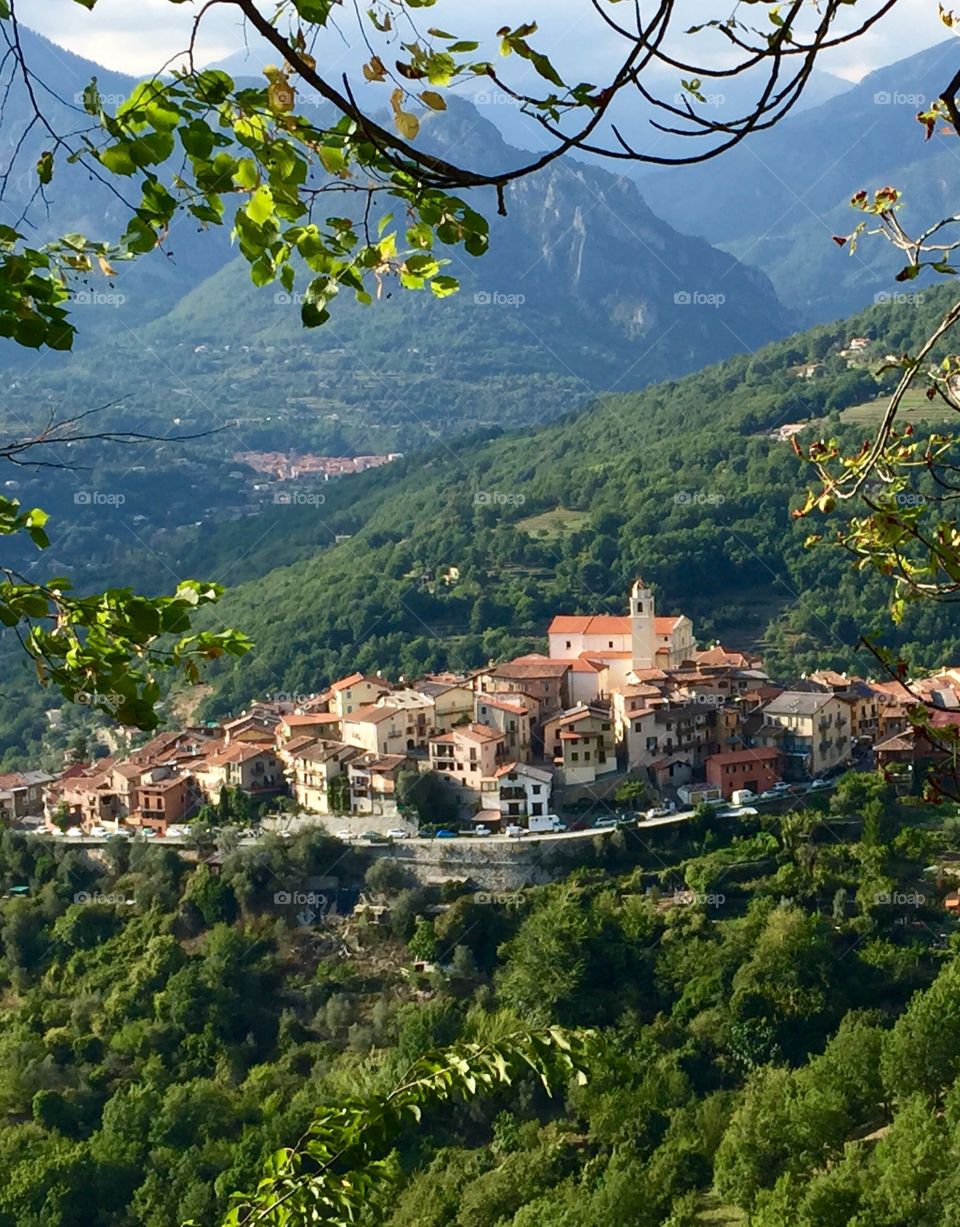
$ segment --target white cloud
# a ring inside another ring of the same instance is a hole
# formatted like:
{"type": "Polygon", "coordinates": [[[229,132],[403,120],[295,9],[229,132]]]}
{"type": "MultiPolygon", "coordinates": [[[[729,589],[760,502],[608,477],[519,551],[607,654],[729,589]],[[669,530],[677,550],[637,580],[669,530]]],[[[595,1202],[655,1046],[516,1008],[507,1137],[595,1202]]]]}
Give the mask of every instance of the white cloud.
{"type": "MultiPolygon", "coordinates": [[[[61,45],[97,63],[135,75],[150,73],[186,47],[197,4],[174,4],[166,0],[99,0],[92,13],[73,0],[47,0],[41,5],[31,5],[27,23],[61,45]]],[[[492,33],[500,25],[536,18],[541,24],[541,43],[571,75],[599,80],[608,74],[618,53],[616,36],[607,28],[587,0],[489,0],[466,19],[462,0],[442,0],[431,12],[431,24],[452,23],[456,33],[474,32],[477,26],[492,33]]],[[[863,38],[824,57],[823,68],[854,81],[866,72],[943,40],[947,33],[937,16],[936,0],[900,0],[895,9],[863,38]]],[[[212,8],[202,22],[198,53],[204,62],[220,59],[244,47],[243,30],[236,16],[225,6],[212,8]]],[[[702,0],[683,0],[677,25],[680,30],[708,16],[729,14],[729,5],[716,0],[709,6],[702,0]]],[[[343,54],[343,41],[331,36],[330,51],[339,59],[343,54]]],[[[851,23],[872,6],[858,3],[846,20],[851,23]]]]}

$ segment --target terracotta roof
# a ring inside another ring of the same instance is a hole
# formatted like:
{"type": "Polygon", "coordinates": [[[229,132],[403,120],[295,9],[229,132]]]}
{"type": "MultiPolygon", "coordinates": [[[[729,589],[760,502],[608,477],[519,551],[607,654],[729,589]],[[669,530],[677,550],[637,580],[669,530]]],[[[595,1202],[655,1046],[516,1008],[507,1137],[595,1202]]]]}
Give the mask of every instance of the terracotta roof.
{"type": "Polygon", "coordinates": [[[285,725],[289,728],[294,728],[335,723],[339,723],[340,717],[335,713],[324,712],[320,713],[283,715],[278,726],[285,725]]]}
{"type": "Polygon", "coordinates": [[[551,772],[531,765],[518,762],[511,762],[500,767],[494,773],[494,778],[501,778],[514,772],[531,775],[537,778],[541,778],[545,781],[551,779],[551,772]]]}
{"type": "Polygon", "coordinates": [[[386,771],[393,770],[402,765],[406,761],[406,756],[401,754],[388,754],[384,755],[362,754],[350,761],[349,767],[354,768],[361,768],[373,771],[386,771]]]}
{"type": "Polygon", "coordinates": [[[371,723],[378,724],[390,718],[394,718],[400,714],[400,709],[389,705],[367,705],[344,717],[344,723],[371,723]]]}
{"type": "Polygon", "coordinates": [[[474,741],[482,743],[503,740],[504,736],[500,731],[482,723],[473,723],[458,728],[453,731],[454,735],[469,741],[474,741]]]}
{"type": "Polygon", "coordinates": [[[189,783],[189,776],[175,776],[170,778],[151,783],[147,783],[142,786],[142,791],[166,791],[176,786],[189,783]]]}
{"type": "Polygon", "coordinates": [[[632,660],[633,656],[632,651],[624,651],[609,649],[593,649],[586,653],[581,653],[580,659],[591,661],[597,661],[602,667],[607,660],[625,659],[632,660]]]}
{"type": "Polygon", "coordinates": [[[265,744],[253,743],[234,742],[221,751],[206,757],[205,762],[209,765],[220,765],[231,762],[235,763],[244,762],[262,755],[272,753],[272,749],[265,744]]]}
{"type": "Polygon", "coordinates": [[[364,679],[364,675],[358,672],[337,681],[331,684],[330,690],[335,693],[348,688],[364,679]]]}
{"type": "Polygon", "coordinates": [[[596,615],[575,616],[557,615],[551,622],[548,628],[548,634],[610,634],[629,635],[633,632],[630,616],[596,615]]]}
{"type": "Polygon", "coordinates": [[[562,677],[570,668],[570,661],[554,660],[546,659],[535,661],[512,661],[496,666],[491,676],[509,679],[520,679],[543,677],[562,677]]]}
{"type": "Polygon", "coordinates": [[[557,717],[552,717],[550,722],[554,720],[561,724],[575,723],[585,718],[603,719],[610,720],[610,712],[604,708],[585,706],[568,710],[557,717]]]}
{"type": "Polygon", "coordinates": [[[0,774],[0,789],[7,790],[15,788],[27,787],[27,782],[20,773],[15,772],[0,774]]]}
{"type": "Polygon", "coordinates": [[[353,747],[341,742],[318,740],[300,750],[292,757],[302,760],[314,762],[325,762],[331,758],[339,756],[342,751],[349,750],[353,752],[351,757],[355,757],[361,753],[357,747],[353,747]]]}
{"type": "Polygon", "coordinates": [[[696,652],[694,658],[698,664],[710,666],[725,666],[737,668],[748,667],[756,661],[756,657],[747,655],[738,651],[727,650],[720,645],[716,645],[712,648],[696,652]]]}
{"type": "Polygon", "coordinates": [[[486,705],[515,714],[529,714],[529,709],[525,706],[497,698],[494,694],[488,692],[479,694],[477,698],[478,705],[486,705]]]}

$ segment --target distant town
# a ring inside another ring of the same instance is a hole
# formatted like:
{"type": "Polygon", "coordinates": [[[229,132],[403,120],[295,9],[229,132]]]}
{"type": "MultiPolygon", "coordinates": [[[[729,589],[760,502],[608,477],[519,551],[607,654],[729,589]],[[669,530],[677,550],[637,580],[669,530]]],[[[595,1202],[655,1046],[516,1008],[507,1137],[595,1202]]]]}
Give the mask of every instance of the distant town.
{"type": "Polygon", "coordinates": [[[394,453],[348,457],[337,457],[307,453],[291,454],[280,452],[268,452],[249,451],[236,453],[232,459],[256,471],[270,476],[279,481],[293,481],[305,478],[328,480],[365,471],[371,468],[380,467],[402,457],[402,453],[394,453]]]}
{"type": "Polygon", "coordinates": [[[912,681],[874,681],[825,670],[782,684],[771,679],[757,656],[715,645],[700,649],[688,616],[657,614],[652,591],[639,578],[631,588],[627,615],[557,615],[548,627],[549,654],[532,653],[463,674],[440,673],[409,680],[354,672],[312,696],[269,696],[230,720],[160,732],[130,753],[68,764],[58,774],[36,771],[0,775],[0,811],[7,821],[63,835],[142,834],[150,839],[176,835],[204,809],[237,792],[245,797],[252,813],[279,809],[301,822],[320,821],[344,838],[437,834],[429,804],[410,802],[421,776],[449,815],[443,833],[515,834],[562,829],[571,814],[608,823],[624,795],[646,799],[655,815],[708,803],[742,805],[822,786],[846,769],[881,770],[909,787],[916,770],[942,756],[928,730],[960,727],[960,670],[952,668],[912,681]],[[911,708],[927,709],[922,727],[911,719],[911,708]]]}

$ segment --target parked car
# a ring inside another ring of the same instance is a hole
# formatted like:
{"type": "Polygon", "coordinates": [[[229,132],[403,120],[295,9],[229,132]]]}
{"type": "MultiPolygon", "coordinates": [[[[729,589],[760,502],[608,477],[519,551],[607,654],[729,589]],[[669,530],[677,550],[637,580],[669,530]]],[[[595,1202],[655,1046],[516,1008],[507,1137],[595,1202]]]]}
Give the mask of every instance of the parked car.
{"type": "Polygon", "coordinates": [[[357,835],[353,832],[349,830],[341,830],[336,832],[336,838],[346,842],[357,839],[357,835]]]}
{"type": "Polygon", "coordinates": [[[440,829],[436,831],[434,838],[439,839],[447,839],[456,838],[459,832],[448,829],[440,829]]]}
{"type": "Polygon", "coordinates": [[[827,788],[831,787],[831,781],[824,778],[816,778],[810,782],[809,787],[810,790],[815,790],[827,788]]]}
{"type": "Polygon", "coordinates": [[[617,816],[611,815],[601,817],[596,820],[593,825],[595,829],[603,829],[615,827],[620,824],[620,820],[617,816]]]}
{"type": "Polygon", "coordinates": [[[521,838],[527,833],[526,828],[520,826],[516,824],[508,824],[505,829],[506,836],[512,838],[521,838]]]}
{"type": "Polygon", "coordinates": [[[157,833],[154,828],[141,828],[140,833],[144,839],[153,839],[157,837],[157,833]]]}
{"type": "Polygon", "coordinates": [[[468,832],[463,832],[471,834],[474,837],[490,837],[493,833],[488,826],[478,825],[468,832]]]}
{"type": "Polygon", "coordinates": [[[105,838],[108,834],[107,830],[101,825],[96,825],[91,827],[89,833],[91,837],[100,838],[105,838]]]}
{"type": "Polygon", "coordinates": [[[395,828],[397,829],[389,829],[386,833],[387,837],[399,840],[405,839],[409,837],[409,832],[403,829],[395,828]]]}
{"type": "Polygon", "coordinates": [[[83,833],[82,829],[79,827],[71,827],[66,831],[67,836],[73,838],[78,838],[82,837],[83,833]]]}
{"type": "Polygon", "coordinates": [[[381,843],[386,842],[386,836],[380,832],[371,830],[362,833],[360,837],[363,840],[367,842],[381,843]]]}

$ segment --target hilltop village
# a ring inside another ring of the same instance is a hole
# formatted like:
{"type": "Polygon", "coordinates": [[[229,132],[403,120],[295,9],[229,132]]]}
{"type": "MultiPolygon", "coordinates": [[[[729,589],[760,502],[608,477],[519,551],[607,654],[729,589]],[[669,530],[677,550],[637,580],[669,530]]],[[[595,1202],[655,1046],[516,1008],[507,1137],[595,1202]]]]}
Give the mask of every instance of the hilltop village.
{"type": "Polygon", "coordinates": [[[872,681],[824,670],[782,685],[769,677],[758,657],[716,645],[699,649],[689,617],[657,614],[652,590],[639,578],[631,588],[627,615],[557,615],[548,626],[549,653],[524,655],[461,675],[433,674],[408,681],[353,673],[313,696],[264,700],[231,720],[161,732],[127,755],[69,764],[57,775],[37,771],[0,775],[0,810],[9,821],[43,823],[48,829],[97,835],[124,830],[162,837],[191,821],[206,806],[226,806],[225,797],[240,796],[249,815],[271,808],[337,825],[343,837],[370,831],[400,837],[431,827],[442,804],[446,824],[468,831],[536,828],[553,815],[607,813],[625,789],[657,806],[731,800],[805,782],[821,783],[852,765],[895,773],[905,783],[938,752],[911,720],[911,709],[924,705],[929,725],[960,727],[960,669],[913,681],[872,681]]]}

